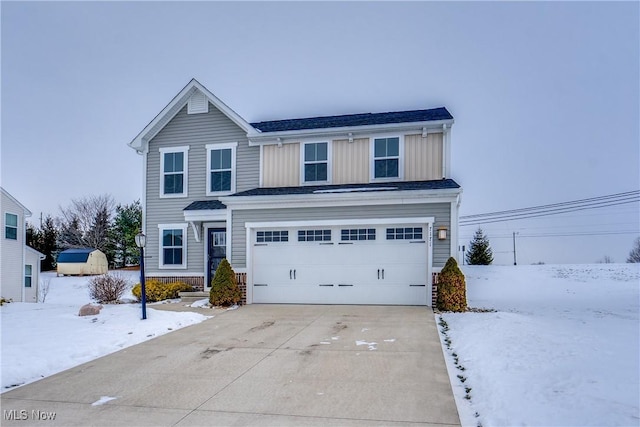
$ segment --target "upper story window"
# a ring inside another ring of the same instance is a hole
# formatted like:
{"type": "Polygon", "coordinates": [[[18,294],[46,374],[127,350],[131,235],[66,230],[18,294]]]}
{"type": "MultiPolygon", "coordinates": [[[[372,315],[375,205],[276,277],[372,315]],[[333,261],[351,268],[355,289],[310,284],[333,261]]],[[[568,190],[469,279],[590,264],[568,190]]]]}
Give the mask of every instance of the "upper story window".
{"type": "Polygon", "coordinates": [[[187,182],[188,154],[189,146],[184,147],[160,148],[161,162],[161,170],[160,197],[187,197],[187,182]]]}
{"type": "Polygon", "coordinates": [[[216,195],[229,194],[235,192],[235,177],[236,173],[235,168],[236,151],[237,143],[229,144],[209,144],[206,146],[207,150],[207,195],[216,195]]]}
{"type": "Polygon", "coordinates": [[[374,147],[373,170],[373,179],[396,178],[400,178],[400,141],[399,137],[389,137],[387,138],[375,138],[373,143],[374,147]]]}
{"type": "Polygon", "coordinates": [[[18,216],[14,214],[9,213],[5,213],[5,239],[17,240],[18,232],[18,216]]]}
{"type": "Polygon", "coordinates": [[[158,224],[160,235],[160,259],[159,268],[186,268],[186,236],[187,224],[158,224]]]}
{"type": "Polygon", "coordinates": [[[328,160],[329,154],[329,144],[326,142],[319,142],[317,143],[305,143],[303,153],[303,171],[304,183],[319,182],[329,182],[329,164],[328,160]]]}

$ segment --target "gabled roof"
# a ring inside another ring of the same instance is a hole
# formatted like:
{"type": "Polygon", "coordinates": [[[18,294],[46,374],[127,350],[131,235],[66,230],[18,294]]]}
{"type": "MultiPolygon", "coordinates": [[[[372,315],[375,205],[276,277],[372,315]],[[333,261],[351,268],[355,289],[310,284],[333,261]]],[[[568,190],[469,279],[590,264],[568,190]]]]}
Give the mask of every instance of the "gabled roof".
{"type": "Polygon", "coordinates": [[[44,260],[46,257],[46,255],[29,246],[25,245],[26,250],[36,254],[39,256],[40,260],[44,260]]]}
{"type": "Polygon", "coordinates": [[[149,141],[161,131],[169,122],[187,103],[189,99],[194,92],[198,91],[204,94],[208,101],[248,134],[256,133],[256,130],[240,116],[207,89],[195,79],[192,79],[172,100],[133,140],[128,145],[139,152],[144,152],[149,141]]]}
{"type": "Polygon", "coordinates": [[[309,129],[321,129],[341,127],[363,126],[400,123],[405,123],[424,122],[446,120],[451,120],[454,118],[445,107],[431,109],[378,113],[368,113],[319,117],[266,121],[250,124],[255,128],[264,133],[302,130],[309,129]]]}
{"type": "Polygon", "coordinates": [[[32,214],[32,212],[16,199],[9,193],[4,188],[0,187],[0,192],[20,207],[23,211],[25,217],[30,217],[32,214]]]}
{"type": "Polygon", "coordinates": [[[308,186],[266,188],[257,188],[241,192],[228,196],[228,198],[248,196],[267,196],[290,195],[329,194],[330,193],[354,193],[398,191],[436,190],[455,189],[459,189],[461,186],[451,179],[440,179],[442,180],[420,181],[412,181],[354,184],[332,185],[308,186]]]}

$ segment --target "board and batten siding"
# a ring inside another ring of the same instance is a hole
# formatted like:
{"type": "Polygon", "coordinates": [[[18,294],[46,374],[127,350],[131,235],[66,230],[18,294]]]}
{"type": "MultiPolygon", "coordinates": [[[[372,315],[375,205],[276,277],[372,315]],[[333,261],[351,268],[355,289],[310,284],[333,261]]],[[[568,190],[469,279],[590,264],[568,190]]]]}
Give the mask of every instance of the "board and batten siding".
{"type": "Polygon", "coordinates": [[[411,181],[434,180],[443,178],[443,137],[442,133],[432,133],[423,138],[421,134],[415,135],[405,135],[405,181],[411,181]]]}
{"type": "Polygon", "coordinates": [[[216,200],[217,197],[206,196],[207,172],[206,168],[207,144],[221,144],[237,142],[236,155],[236,192],[259,187],[259,147],[250,147],[245,132],[210,103],[209,112],[199,114],[187,114],[187,105],[149,142],[149,150],[147,155],[146,186],[146,216],[145,221],[147,240],[145,255],[147,262],[145,266],[147,273],[158,275],[169,272],[177,274],[181,273],[204,274],[204,241],[196,242],[191,226],[187,230],[187,268],[171,270],[159,269],[159,224],[185,224],[184,215],[184,208],[195,201],[208,200],[216,200]],[[160,148],[179,147],[188,146],[187,185],[187,197],[171,198],[160,198],[161,165],[160,148]]]}
{"type": "Polygon", "coordinates": [[[263,187],[281,187],[296,186],[300,185],[300,143],[291,143],[280,146],[276,145],[267,145],[263,146],[263,187]]]}
{"type": "Polygon", "coordinates": [[[25,244],[25,220],[23,207],[17,204],[2,192],[1,205],[2,216],[1,245],[1,271],[0,284],[3,297],[17,302],[22,300],[22,288],[24,284],[24,261],[23,257],[25,244]],[[6,217],[6,213],[17,215],[17,240],[6,239],[5,235],[6,217]]]}
{"type": "Polygon", "coordinates": [[[368,183],[370,179],[369,168],[370,163],[369,158],[369,138],[355,138],[351,143],[347,139],[339,140],[334,140],[332,144],[332,159],[333,163],[332,168],[332,184],[368,183]]]}
{"type": "MultiPolygon", "coordinates": [[[[231,261],[234,268],[246,268],[246,231],[245,222],[329,220],[352,219],[396,218],[405,217],[435,217],[434,232],[441,226],[450,228],[450,203],[433,203],[431,204],[383,205],[359,206],[349,206],[314,208],[297,208],[246,210],[233,210],[232,215],[232,254],[231,261]]],[[[443,267],[451,253],[450,248],[451,238],[441,241],[433,236],[433,267],[443,267]]]]}

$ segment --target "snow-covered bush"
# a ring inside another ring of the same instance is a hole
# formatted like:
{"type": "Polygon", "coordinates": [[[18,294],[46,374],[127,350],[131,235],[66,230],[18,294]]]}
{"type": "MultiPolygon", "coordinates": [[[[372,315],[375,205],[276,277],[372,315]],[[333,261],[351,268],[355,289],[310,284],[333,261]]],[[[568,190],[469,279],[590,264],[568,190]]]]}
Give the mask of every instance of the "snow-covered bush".
{"type": "MultiPolygon", "coordinates": [[[[179,297],[179,292],[193,291],[193,287],[190,285],[180,281],[168,283],[163,283],[155,279],[145,280],[145,293],[147,302],[156,302],[179,297]]],[[[142,294],[140,282],[132,288],[132,293],[140,302],[142,294]]]]}
{"type": "Polygon", "coordinates": [[[115,273],[108,273],[103,275],[94,277],[89,281],[89,291],[90,297],[100,303],[117,303],[120,298],[128,288],[129,284],[128,280],[122,275],[115,273]]]}

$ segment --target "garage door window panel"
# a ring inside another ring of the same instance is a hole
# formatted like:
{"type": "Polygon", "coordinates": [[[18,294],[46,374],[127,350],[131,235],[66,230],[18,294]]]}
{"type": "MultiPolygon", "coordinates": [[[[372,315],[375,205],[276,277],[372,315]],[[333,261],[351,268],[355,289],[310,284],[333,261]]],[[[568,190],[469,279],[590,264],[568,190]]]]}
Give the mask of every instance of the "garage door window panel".
{"type": "Polygon", "coordinates": [[[386,232],[386,236],[387,240],[419,240],[423,239],[423,227],[398,227],[396,228],[387,228],[386,232]]]}
{"type": "Polygon", "coordinates": [[[298,242],[331,242],[331,229],[326,229],[324,230],[298,230],[298,242]]]}
{"type": "Polygon", "coordinates": [[[274,230],[276,231],[258,231],[256,237],[256,243],[279,242],[288,242],[288,231],[274,230]]]}
{"type": "Polygon", "coordinates": [[[341,229],[341,241],[358,241],[375,240],[376,236],[376,229],[341,229]]]}

